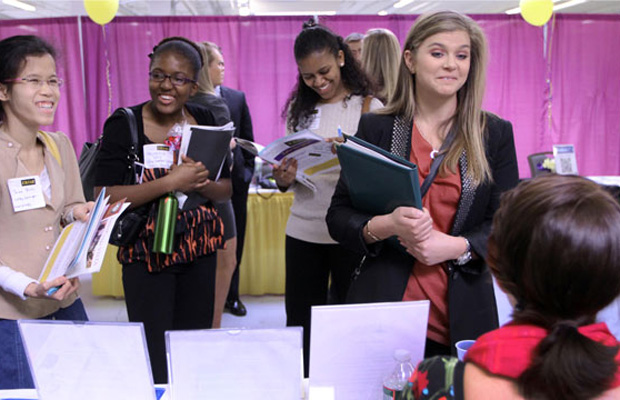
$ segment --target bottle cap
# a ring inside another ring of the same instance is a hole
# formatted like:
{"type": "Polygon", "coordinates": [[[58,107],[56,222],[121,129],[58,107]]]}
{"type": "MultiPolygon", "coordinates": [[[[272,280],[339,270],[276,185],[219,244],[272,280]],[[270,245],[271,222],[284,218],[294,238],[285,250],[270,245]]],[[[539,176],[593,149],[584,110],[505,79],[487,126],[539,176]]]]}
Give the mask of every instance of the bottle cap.
{"type": "Polygon", "coordinates": [[[411,357],[410,353],[408,350],[402,349],[396,349],[394,353],[394,357],[396,360],[401,362],[410,361],[411,357]]]}

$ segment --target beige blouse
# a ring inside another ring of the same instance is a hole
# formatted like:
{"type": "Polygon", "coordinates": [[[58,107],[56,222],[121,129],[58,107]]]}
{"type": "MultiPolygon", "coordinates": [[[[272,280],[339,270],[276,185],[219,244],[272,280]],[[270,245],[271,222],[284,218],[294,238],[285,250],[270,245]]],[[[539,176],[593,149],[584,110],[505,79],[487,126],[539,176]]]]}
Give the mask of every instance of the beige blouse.
{"type": "MultiPolygon", "coordinates": [[[[49,148],[44,145],[45,163],[51,183],[51,199],[45,195],[46,207],[14,213],[7,181],[13,178],[33,175],[25,167],[18,157],[21,145],[5,133],[0,131],[0,266],[7,266],[33,279],[37,279],[61,229],[61,218],[67,217],[75,205],[85,202],[75,152],[69,139],[62,133],[47,133],[57,145],[62,162],[62,166],[52,154],[49,148]]],[[[49,299],[37,299],[29,298],[25,300],[0,288],[0,319],[41,318],[72,304],[78,295],[74,294],[62,302],[49,299]]],[[[39,140],[43,142],[39,133],[39,140]]]]}

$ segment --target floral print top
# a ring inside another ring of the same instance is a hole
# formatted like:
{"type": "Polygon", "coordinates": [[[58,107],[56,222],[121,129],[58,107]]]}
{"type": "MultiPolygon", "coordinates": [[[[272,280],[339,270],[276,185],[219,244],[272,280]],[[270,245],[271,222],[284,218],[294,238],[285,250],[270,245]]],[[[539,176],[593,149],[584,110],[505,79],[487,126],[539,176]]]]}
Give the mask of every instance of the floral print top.
{"type": "Polygon", "coordinates": [[[463,400],[463,383],[464,363],[460,362],[457,358],[448,356],[437,356],[421,361],[410,378],[408,384],[403,391],[402,400],[463,400]]]}

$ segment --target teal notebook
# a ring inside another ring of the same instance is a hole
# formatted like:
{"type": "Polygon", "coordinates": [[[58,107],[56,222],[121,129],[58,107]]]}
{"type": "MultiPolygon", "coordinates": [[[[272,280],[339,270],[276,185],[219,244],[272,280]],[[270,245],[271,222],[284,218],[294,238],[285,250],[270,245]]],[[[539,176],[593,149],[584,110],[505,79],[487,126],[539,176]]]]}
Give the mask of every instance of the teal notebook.
{"type": "Polygon", "coordinates": [[[345,142],[337,146],[337,152],[344,179],[347,184],[351,201],[356,209],[375,215],[387,214],[400,206],[410,206],[422,209],[418,169],[416,165],[363,140],[352,136],[346,136],[345,142]]]}

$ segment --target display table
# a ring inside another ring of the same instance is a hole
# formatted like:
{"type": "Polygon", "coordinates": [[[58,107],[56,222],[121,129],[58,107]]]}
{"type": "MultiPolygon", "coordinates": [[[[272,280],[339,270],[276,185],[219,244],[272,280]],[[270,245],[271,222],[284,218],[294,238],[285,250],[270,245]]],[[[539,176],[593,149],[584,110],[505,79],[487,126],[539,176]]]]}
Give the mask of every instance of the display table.
{"type": "MultiPolygon", "coordinates": [[[[0,400],[38,400],[38,394],[36,389],[13,389],[11,390],[0,390],[0,400]]],[[[156,400],[170,400],[170,393],[167,389],[169,385],[161,384],[155,384],[154,387],[156,394],[156,400]]]]}
{"type": "MultiPolygon", "coordinates": [[[[285,286],[285,260],[284,256],[285,236],[285,229],[293,199],[293,193],[269,192],[271,193],[250,193],[248,200],[247,223],[244,250],[240,267],[240,282],[239,286],[240,294],[245,295],[284,294],[285,286]]],[[[124,293],[121,278],[121,267],[116,258],[117,247],[109,245],[100,273],[93,274],[92,281],[92,287],[93,295],[123,297],[124,293]]]]}

